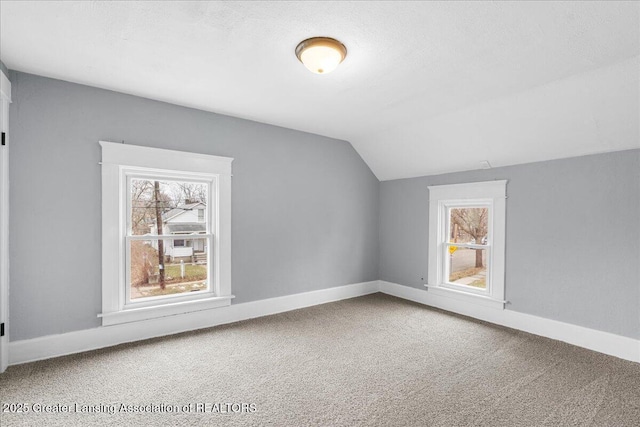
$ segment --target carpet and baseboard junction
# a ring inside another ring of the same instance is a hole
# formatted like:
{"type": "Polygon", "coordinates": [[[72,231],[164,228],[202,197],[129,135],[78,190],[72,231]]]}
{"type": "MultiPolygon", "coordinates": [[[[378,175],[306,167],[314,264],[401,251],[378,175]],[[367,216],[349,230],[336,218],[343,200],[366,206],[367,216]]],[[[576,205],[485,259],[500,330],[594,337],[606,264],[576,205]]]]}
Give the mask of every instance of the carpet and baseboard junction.
{"type": "Polygon", "coordinates": [[[167,425],[282,426],[636,426],[640,417],[640,364],[550,339],[465,317],[380,293],[367,295],[205,329],[14,366],[0,376],[1,426],[167,425]]]}

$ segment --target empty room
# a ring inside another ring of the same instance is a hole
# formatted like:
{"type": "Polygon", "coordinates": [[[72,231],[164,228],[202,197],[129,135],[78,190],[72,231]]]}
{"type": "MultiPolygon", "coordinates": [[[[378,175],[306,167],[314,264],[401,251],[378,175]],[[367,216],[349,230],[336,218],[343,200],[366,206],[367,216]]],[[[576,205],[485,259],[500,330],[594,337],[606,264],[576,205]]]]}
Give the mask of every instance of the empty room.
{"type": "Polygon", "coordinates": [[[640,1],[8,1],[0,0],[0,426],[640,426],[640,1]]]}

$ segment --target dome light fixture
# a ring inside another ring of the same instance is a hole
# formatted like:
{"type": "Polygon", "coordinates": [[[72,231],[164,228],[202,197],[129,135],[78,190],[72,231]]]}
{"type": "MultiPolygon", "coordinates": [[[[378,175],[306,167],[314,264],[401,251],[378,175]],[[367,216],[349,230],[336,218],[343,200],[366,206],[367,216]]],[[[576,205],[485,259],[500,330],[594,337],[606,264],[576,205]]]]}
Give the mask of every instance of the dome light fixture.
{"type": "Polygon", "coordinates": [[[335,39],[327,37],[314,37],[301,41],[295,49],[295,54],[302,64],[313,73],[320,74],[326,74],[336,69],[339,64],[345,59],[347,53],[347,49],[342,43],[335,39]]]}

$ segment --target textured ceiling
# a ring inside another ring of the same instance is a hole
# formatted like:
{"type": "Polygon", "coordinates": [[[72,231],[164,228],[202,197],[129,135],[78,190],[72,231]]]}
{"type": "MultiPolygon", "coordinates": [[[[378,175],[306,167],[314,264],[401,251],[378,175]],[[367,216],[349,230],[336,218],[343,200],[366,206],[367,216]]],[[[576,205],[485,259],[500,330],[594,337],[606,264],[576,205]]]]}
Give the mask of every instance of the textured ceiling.
{"type": "Polygon", "coordinates": [[[381,180],[480,168],[483,159],[497,166],[640,147],[640,2],[368,2],[12,2],[0,2],[0,56],[9,68],[348,140],[381,180]],[[348,59],[334,72],[324,76],[311,74],[295,58],[294,49],[299,41],[317,35],[336,37],[348,47],[348,59]]]}

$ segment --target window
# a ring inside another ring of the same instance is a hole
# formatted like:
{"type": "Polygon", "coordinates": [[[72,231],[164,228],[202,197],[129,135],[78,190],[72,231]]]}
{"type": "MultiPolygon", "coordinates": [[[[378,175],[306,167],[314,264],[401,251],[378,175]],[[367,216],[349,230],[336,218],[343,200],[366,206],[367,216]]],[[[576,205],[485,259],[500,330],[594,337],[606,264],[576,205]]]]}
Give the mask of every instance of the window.
{"type": "Polygon", "coordinates": [[[493,181],[488,182],[435,186],[430,186],[429,231],[429,246],[428,289],[438,295],[448,296],[499,308],[504,306],[504,272],[506,181],[493,181]]]}
{"type": "Polygon", "coordinates": [[[229,305],[232,297],[230,279],[230,225],[231,159],[227,158],[106,142],[100,142],[102,150],[103,222],[103,311],[100,315],[104,325],[121,323],[183,313],[229,305]],[[192,212],[194,202],[208,208],[192,212]]]}
{"type": "Polygon", "coordinates": [[[160,300],[160,297],[171,299],[188,293],[209,291],[211,282],[208,258],[204,253],[204,262],[196,263],[194,255],[192,240],[177,239],[172,236],[183,235],[187,233],[175,233],[176,229],[184,230],[189,228],[200,237],[197,242],[205,241],[204,246],[211,247],[213,218],[203,218],[206,224],[192,225],[189,206],[183,202],[192,191],[199,195],[197,203],[205,203],[213,198],[215,178],[195,177],[189,182],[183,177],[176,176],[176,180],[169,179],[166,173],[161,179],[143,171],[126,169],[124,175],[127,180],[127,224],[125,240],[126,297],[125,305],[141,302],[149,299],[160,300]]]}

